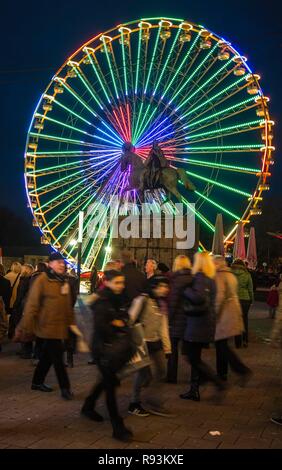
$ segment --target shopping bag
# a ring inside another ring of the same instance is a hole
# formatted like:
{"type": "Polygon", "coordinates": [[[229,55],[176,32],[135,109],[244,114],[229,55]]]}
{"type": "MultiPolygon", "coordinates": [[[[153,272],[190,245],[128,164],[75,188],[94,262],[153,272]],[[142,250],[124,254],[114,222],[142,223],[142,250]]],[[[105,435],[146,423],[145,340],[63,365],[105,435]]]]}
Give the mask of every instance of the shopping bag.
{"type": "Polygon", "coordinates": [[[134,356],[130,360],[117,374],[118,378],[120,379],[128,376],[145,367],[150,366],[150,359],[146,342],[144,339],[144,332],[143,327],[141,323],[135,323],[131,328],[131,337],[136,347],[136,352],[134,356]]]}

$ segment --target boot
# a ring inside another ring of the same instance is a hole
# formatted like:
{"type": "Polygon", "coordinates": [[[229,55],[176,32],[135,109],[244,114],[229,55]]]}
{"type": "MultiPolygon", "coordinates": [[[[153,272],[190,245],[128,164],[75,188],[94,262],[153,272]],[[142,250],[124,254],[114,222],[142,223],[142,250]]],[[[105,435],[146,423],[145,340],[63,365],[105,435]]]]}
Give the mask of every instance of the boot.
{"type": "Polygon", "coordinates": [[[104,420],[104,418],[98,413],[93,409],[89,408],[84,404],[84,405],[81,410],[81,414],[89,419],[93,421],[99,422],[103,422],[104,420]]]}
{"type": "Polygon", "coordinates": [[[61,389],[61,394],[62,398],[68,401],[73,400],[74,396],[71,390],[69,389],[61,389]]]}
{"type": "Polygon", "coordinates": [[[123,442],[128,442],[132,439],[133,435],[131,431],[127,428],[124,425],[122,418],[118,418],[117,420],[113,421],[112,422],[113,432],[112,437],[123,442]]]}
{"type": "Polygon", "coordinates": [[[196,401],[200,401],[200,397],[198,384],[191,384],[191,387],[189,391],[183,394],[181,394],[179,395],[181,399],[196,401]]]}
{"type": "Polygon", "coordinates": [[[72,351],[67,351],[67,363],[68,367],[73,368],[74,366],[73,359],[73,355],[72,351]]]}

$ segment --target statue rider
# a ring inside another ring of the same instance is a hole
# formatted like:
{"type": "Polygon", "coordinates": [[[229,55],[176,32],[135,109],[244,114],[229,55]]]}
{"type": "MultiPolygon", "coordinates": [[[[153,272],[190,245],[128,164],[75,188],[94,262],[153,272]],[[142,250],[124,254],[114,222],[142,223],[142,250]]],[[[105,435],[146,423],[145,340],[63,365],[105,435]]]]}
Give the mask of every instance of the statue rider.
{"type": "Polygon", "coordinates": [[[160,187],[161,172],[163,168],[167,168],[170,166],[168,161],[167,161],[163,152],[155,139],[154,139],[152,148],[144,164],[146,169],[144,177],[145,186],[149,189],[155,189],[160,187]]]}

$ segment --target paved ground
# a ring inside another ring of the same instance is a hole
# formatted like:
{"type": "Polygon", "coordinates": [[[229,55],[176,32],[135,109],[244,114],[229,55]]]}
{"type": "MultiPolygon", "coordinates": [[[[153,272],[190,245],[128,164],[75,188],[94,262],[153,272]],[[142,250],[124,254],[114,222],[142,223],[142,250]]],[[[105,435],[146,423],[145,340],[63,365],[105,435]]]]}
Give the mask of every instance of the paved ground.
{"type": "MultiPolygon", "coordinates": [[[[183,360],[178,385],[165,385],[167,405],[178,416],[168,419],[152,416],[145,418],[128,416],[126,422],[134,432],[134,441],[129,444],[121,444],[111,438],[111,430],[103,400],[98,405],[98,409],[106,418],[105,423],[93,423],[80,416],[79,412],[82,402],[95,378],[96,367],[87,365],[87,357],[78,354],[75,359],[75,367],[70,372],[75,398],[72,402],[61,401],[53,372],[49,375],[47,383],[55,386],[56,392],[47,395],[29,390],[33,368],[29,361],[18,358],[15,353],[18,346],[6,345],[0,356],[0,448],[49,448],[97,448],[101,449],[118,448],[138,448],[142,449],[159,448],[199,448],[203,449],[214,448],[282,448],[282,428],[271,423],[269,418],[273,411],[282,410],[281,388],[282,384],[282,356],[280,351],[272,349],[267,341],[272,323],[263,304],[257,304],[251,313],[250,325],[251,329],[251,343],[248,349],[241,350],[240,354],[254,372],[254,376],[245,389],[239,387],[236,376],[231,374],[230,381],[232,386],[222,404],[215,403],[213,386],[202,387],[201,403],[187,402],[179,399],[178,394],[185,390],[189,369],[183,360]],[[220,435],[212,436],[209,431],[219,431],[220,435]]],[[[119,400],[121,409],[125,417],[131,388],[131,380],[127,379],[119,390],[119,400]]],[[[214,364],[214,349],[205,350],[205,359],[214,364]]]]}

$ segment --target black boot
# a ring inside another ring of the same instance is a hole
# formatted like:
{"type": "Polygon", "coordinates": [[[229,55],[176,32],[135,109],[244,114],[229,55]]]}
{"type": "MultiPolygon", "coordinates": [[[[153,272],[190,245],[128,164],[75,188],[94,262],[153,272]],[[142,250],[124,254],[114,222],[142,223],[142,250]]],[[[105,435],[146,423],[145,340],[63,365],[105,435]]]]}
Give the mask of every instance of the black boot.
{"type": "Polygon", "coordinates": [[[81,414],[89,419],[93,421],[100,422],[104,421],[104,418],[98,413],[93,409],[87,408],[88,407],[84,405],[81,410],[81,414]]]}
{"type": "Polygon", "coordinates": [[[73,400],[74,396],[71,390],[69,389],[61,389],[61,394],[62,398],[69,401],[69,400],[73,400]]]}
{"type": "Polygon", "coordinates": [[[112,422],[113,432],[112,437],[123,442],[128,442],[132,439],[133,435],[131,431],[127,428],[124,425],[122,418],[120,418],[112,422]]]}
{"type": "Polygon", "coordinates": [[[181,394],[178,396],[182,399],[196,401],[200,401],[199,387],[195,384],[191,384],[191,387],[189,391],[183,394],[181,394]]]}
{"type": "Polygon", "coordinates": [[[73,368],[74,366],[73,359],[73,355],[72,351],[67,351],[67,363],[68,367],[73,368]]]}

